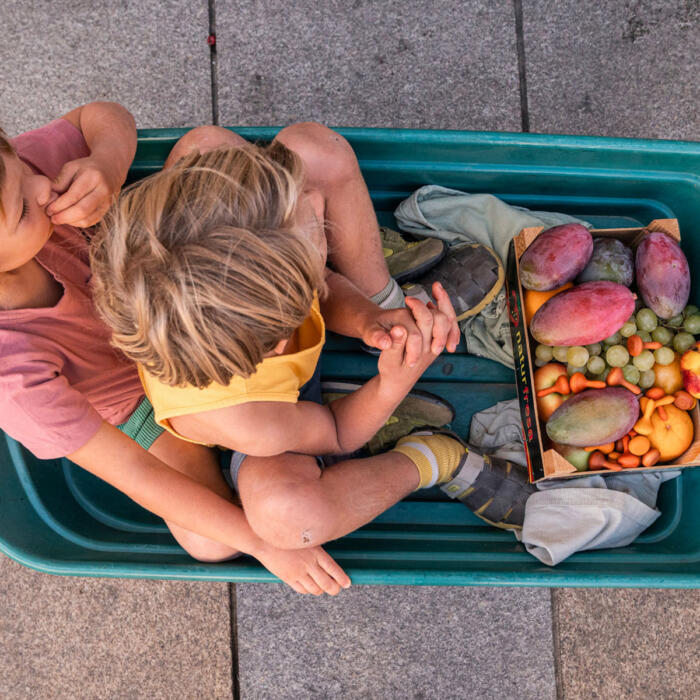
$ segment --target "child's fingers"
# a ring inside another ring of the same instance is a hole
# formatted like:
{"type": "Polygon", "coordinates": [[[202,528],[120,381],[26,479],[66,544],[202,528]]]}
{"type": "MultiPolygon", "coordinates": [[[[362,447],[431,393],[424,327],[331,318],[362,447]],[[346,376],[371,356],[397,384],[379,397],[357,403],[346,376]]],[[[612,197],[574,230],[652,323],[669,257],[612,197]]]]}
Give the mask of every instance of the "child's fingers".
{"type": "Polygon", "coordinates": [[[403,362],[407,336],[405,329],[401,326],[393,326],[390,333],[391,344],[389,348],[382,351],[382,356],[387,363],[391,366],[400,367],[403,362]]]}
{"type": "Polygon", "coordinates": [[[52,190],[60,194],[65,193],[73,182],[81,166],[80,162],[74,161],[70,161],[64,165],[52,183],[52,190]]]}
{"type": "Polygon", "coordinates": [[[446,340],[446,346],[449,352],[454,352],[460,340],[460,331],[456,319],[456,313],[448,294],[444,288],[440,283],[436,282],[433,286],[433,294],[437,302],[437,309],[446,315],[449,321],[450,328],[446,340]]]}
{"type": "Polygon", "coordinates": [[[55,182],[52,186],[52,190],[60,195],[58,198],[47,207],[47,215],[52,216],[57,214],[73,206],[96,188],[96,183],[84,173],[74,173],[70,180],[65,187],[58,187],[55,182]]]}
{"type": "Polygon", "coordinates": [[[442,352],[446,345],[450,329],[450,322],[447,316],[441,312],[435,310],[434,314],[433,335],[431,345],[431,351],[434,355],[438,355],[442,352]]]}
{"type": "Polygon", "coordinates": [[[367,344],[378,349],[383,350],[390,349],[392,342],[391,334],[378,326],[376,329],[371,332],[367,341],[367,344]]]}
{"type": "Polygon", "coordinates": [[[320,567],[335,581],[343,588],[349,588],[351,584],[351,581],[349,577],[338,563],[324,550],[320,549],[317,557],[317,561],[320,567]]]}
{"type": "Polygon", "coordinates": [[[52,223],[56,225],[66,224],[84,228],[91,226],[98,222],[102,217],[108,208],[108,203],[100,193],[93,191],[81,199],[74,205],[52,216],[51,219],[52,223]]]}
{"type": "Polygon", "coordinates": [[[406,297],[406,303],[413,315],[423,340],[423,348],[427,349],[430,345],[432,336],[433,314],[423,302],[413,297],[406,297]]]}

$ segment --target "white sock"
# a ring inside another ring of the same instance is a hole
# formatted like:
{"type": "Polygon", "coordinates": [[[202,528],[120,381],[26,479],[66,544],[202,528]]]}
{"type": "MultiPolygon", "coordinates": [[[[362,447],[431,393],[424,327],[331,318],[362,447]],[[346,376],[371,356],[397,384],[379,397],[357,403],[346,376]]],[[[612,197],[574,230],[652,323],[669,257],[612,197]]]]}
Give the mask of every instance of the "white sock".
{"type": "Polygon", "coordinates": [[[371,301],[386,310],[401,308],[405,307],[405,300],[404,293],[394,278],[390,278],[389,282],[386,287],[371,297],[371,301]]]}

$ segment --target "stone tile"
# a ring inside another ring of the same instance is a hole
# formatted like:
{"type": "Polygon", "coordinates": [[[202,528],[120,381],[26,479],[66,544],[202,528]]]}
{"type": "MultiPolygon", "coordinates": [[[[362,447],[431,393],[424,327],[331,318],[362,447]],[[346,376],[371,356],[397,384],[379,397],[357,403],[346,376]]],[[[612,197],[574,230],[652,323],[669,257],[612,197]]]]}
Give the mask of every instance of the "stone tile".
{"type": "Polygon", "coordinates": [[[234,125],[285,124],[303,120],[318,120],[334,126],[376,126],[520,131],[520,111],[514,14],[511,2],[488,3],[478,0],[437,0],[428,4],[421,0],[330,0],[322,3],[310,0],[289,3],[282,0],[217,0],[216,13],[220,123],[234,125]]]}
{"type": "Polygon", "coordinates": [[[68,578],[51,576],[31,571],[0,555],[0,575],[3,591],[0,597],[0,695],[3,700],[97,698],[189,699],[197,697],[222,699],[231,697],[231,669],[229,597],[227,584],[68,578]]]}
{"type": "Polygon", "coordinates": [[[700,117],[697,106],[700,95],[697,60],[700,49],[700,4],[687,0],[628,0],[624,2],[584,3],[573,0],[523,0],[523,9],[526,70],[531,131],[614,136],[700,140],[700,117]]]}
{"type": "Polygon", "coordinates": [[[578,589],[557,589],[554,596],[555,635],[561,687],[564,700],[577,700],[581,698],[596,698],[600,700],[617,700],[621,698],[697,698],[700,685],[700,590],[578,589]]]}
{"type": "Polygon", "coordinates": [[[209,26],[207,0],[169,0],[166,4],[157,0],[96,2],[85,0],[55,0],[51,2],[16,0],[4,0],[0,5],[0,23],[3,28],[0,56],[4,89],[0,106],[0,125],[11,135],[39,126],[81,104],[95,100],[113,100],[122,103],[132,111],[139,127],[156,127],[193,125],[211,122],[211,90],[210,51],[206,41],[209,26]]]}
{"type": "Polygon", "coordinates": [[[300,596],[282,585],[237,585],[238,647],[241,696],[247,700],[298,698],[454,698],[543,699],[555,697],[549,590],[541,589],[469,588],[447,587],[354,587],[334,599],[300,596]]]}

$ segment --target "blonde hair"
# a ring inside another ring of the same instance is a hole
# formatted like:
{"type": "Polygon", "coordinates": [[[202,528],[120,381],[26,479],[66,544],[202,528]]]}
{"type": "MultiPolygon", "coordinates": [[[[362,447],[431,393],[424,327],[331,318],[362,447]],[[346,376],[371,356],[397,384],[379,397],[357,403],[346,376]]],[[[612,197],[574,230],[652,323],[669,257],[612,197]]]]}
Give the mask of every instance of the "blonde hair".
{"type": "MultiPolygon", "coordinates": [[[[4,131],[0,127],[0,154],[14,155],[15,152],[4,131]]],[[[0,156],[0,216],[5,217],[5,213],[1,195],[5,184],[6,170],[3,159],[0,156]]]]}
{"type": "Polygon", "coordinates": [[[290,337],[309,314],[315,291],[325,293],[324,266],[320,251],[313,245],[311,235],[297,223],[296,211],[301,191],[302,165],[298,156],[276,141],[268,147],[229,147],[188,155],[169,170],[162,171],[128,188],[106,216],[91,243],[91,255],[95,300],[99,311],[113,331],[112,343],[154,376],[170,386],[228,384],[235,375],[247,377],[279,341],[290,337]]]}

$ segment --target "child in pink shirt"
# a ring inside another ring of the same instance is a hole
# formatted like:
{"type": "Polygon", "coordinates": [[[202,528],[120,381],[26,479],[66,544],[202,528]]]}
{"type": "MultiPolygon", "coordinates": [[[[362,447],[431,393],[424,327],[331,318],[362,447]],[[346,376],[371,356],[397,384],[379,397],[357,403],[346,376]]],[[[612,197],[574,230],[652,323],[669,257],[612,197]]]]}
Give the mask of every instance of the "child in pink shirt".
{"type": "Polygon", "coordinates": [[[349,578],[321,547],[282,551],[265,542],[253,532],[222,477],[213,453],[208,448],[181,441],[156,426],[135,366],[110,345],[110,330],[97,318],[90,293],[86,229],[99,222],[122,185],[135,152],[136,134],[132,117],[124,108],[112,103],[90,103],[41,128],[8,141],[0,131],[0,397],[0,428],[41,458],[67,457],[132,497],[139,504],[164,518],[177,540],[192,556],[205,561],[223,560],[243,551],[256,557],[273,573],[302,593],[321,590],[333,594],[350,584],[349,578]]]}

